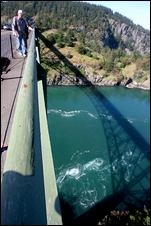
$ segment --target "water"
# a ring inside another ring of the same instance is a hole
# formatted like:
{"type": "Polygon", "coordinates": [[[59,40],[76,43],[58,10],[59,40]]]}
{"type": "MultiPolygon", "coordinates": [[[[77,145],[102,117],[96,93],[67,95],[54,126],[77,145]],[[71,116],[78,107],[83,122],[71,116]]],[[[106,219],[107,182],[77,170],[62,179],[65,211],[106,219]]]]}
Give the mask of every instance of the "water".
{"type": "Polygon", "coordinates": [[[140,206],[147,202],[149,192],[149,152],[150,122],[150,106],[149,91],[145,91],[136,89],[127,89],[120,87],[95,87],[91,88],[87,87],[82,88],[76,87],[48,87],[47,92],[47,107],[48,123],[52,148],[59,196],[62,204],[63,216],[67,215],[67,218],[71,220],[79,217],[91,210],[99,203],[101,204],[103,199],[111,196],[109,204],[107,207],[123,209],[128,208],[129,204],[133,205],[140,206]],[[114,200],[115,195],[122,191],[124,194],[120,200],[114,200]]]}

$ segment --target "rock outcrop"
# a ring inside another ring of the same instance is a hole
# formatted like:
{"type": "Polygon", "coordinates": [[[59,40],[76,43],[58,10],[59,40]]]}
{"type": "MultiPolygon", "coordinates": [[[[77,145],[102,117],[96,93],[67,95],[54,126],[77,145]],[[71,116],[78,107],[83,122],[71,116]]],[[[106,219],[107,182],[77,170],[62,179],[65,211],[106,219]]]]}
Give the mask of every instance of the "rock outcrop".
{"type": "Polygon", "coordinates": [[[150,80],[147,80],[141,83],[139,83],[135,81],[131,78],[125,79],[121,81],[119,80],[115,80],[115,78],[112,79],[104,77],[103,76],[98,74],[94,74],[91,72],[89,73],[86,69],[85,77],[83,76],[79,76],[77,77],[73,75],[67,75],[62,73],[62,74],[57,73],[47,78],[47,85],[66,86],[86,86],[90,85],[99,86],[123,86],[129,88],[139,88],[143,89],[150,90],[150,80]]]}
{"type": "Polygon", "coordinates": [[[114,37],[120,39],[118,40],[122,40],[128,50],[136,50],[140,52],[142,54],[151,52],[150,51],[150,33],[151,32],[147,31],[139,26],[130,26],[124,23],[118,23],[120,22],[113,20],[115,19],[109,19],[109,23],[111,27],[111,29],[114,35],[114,37]]]}

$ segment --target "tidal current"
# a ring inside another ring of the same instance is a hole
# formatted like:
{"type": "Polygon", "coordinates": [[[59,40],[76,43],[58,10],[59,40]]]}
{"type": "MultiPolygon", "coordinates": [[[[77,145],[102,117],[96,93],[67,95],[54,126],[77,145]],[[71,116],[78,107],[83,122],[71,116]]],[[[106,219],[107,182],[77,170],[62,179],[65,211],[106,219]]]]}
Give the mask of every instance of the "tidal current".
{"type": "Polygon", "coordinates": [[[145,204],[150,200],[149,194],[150,186],[149,178],[150,178],[149,170],[150,164],[149,156],[150,140],[150,100],[149,91],[137,89],[128,89],[121,87],[47,87],[47,113],[49,130],[55,169],[58,191],[62,208],[63,218],[67,218],[71,221],[85,215],[100,204],[100,208],[125,209],[134,206],[140,207],[145,204]]]}

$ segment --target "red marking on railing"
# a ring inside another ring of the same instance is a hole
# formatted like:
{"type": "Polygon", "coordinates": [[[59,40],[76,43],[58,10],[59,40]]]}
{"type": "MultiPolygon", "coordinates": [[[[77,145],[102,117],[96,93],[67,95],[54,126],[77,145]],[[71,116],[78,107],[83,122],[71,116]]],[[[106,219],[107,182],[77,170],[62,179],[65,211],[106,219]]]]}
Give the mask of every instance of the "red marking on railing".
{"type": "Polygon", "coordinates": [[[24,84],[23,87],[26,88],[29,86],[26,84],[24,84]]]}

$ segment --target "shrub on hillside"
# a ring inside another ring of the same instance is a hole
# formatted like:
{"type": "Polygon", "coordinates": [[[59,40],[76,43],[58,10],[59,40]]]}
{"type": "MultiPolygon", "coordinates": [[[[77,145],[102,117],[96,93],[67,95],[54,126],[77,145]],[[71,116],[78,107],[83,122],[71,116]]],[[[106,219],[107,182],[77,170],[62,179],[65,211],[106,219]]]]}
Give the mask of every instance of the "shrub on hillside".
{"type": "Polygon", "coordinates": [[[112,71],[114,67],[114,63],[112,59],[107,59],[109,60],[106,60],[103,66],[103,70],[104,68],[107,72],[111,72],[112,71]]]}
{"type": "Polygon", "coordinates": [[[55,34],[55,37],[56,43],[64,43],[65,41],[64,35],[62,31],[59,30],[58,33],[55,34]]]}
{"type": "Polygon", "coordinates": [[[136,60],[136,65],[138,69],[141,69],[145,71],[149,71],[150,69],[150,57],[144,57],[142,60],[141,58],[136,60]]]}
{"type": "Polygon", "coordinates": [[[120,57],[120,61],[124,67],[132,63],[132,60],[130,56],[128,55],[124,55],[126,56],[120,57]]]}
{"type": "Polygon", "coordinates": [[[79,46],[78,48],[78,52],[81,54],[85,55],[87,53],[87,49],[83,46],[79,46]]]}
{"type": "Polygon", "coordinates": [[[94,57],[93,56],[90,50],[87,50],[87,51],[86,55],[90,57],[94,57]]]}
{"type": "Polygon", "coordinates": [[[81,45],[81,46],[78,47],[78,52],[83,55],[86,55],[90,57],[94,57],[93,56],[90,50],[87,48],[81,45]]]}
{"type": "Polygon", "coordinates": [[[105,216],[102,220],[98,222],[98,225],[150,225],[150,209],[143,207],[145,208],[140,210],[136,209],[131,211],[117,211],[115,210],[110,212],[110,214],[105,216]]]}
{"type": "Polygon", "coordinates": [[[56,42],[55,36],[53,34],[49,34],[47,37],[48,40],[53,44],[57,43],[56,42]]]}
{"type": "Polygon", "coordinates": [[[74,47],[76,45],[71,41],[70,41],[65,44],[69,47],[74,47]]]}
{"type": "Polygon", "coordinates": [[[71,59],[73,56],[72,54],[68,53],[67,52],[67,56],[66,54],[67,58],[71,59]]]}
{"type": "Polygon", "coordinates": [[[65,43],[61,42],[58,42],[57,45],[59,48],[64,48],[65,47],[65,43]]]}

